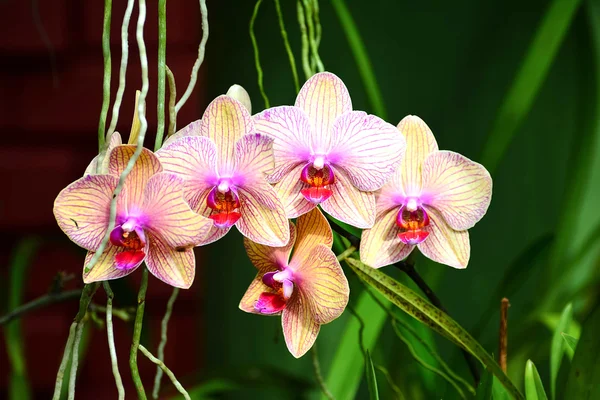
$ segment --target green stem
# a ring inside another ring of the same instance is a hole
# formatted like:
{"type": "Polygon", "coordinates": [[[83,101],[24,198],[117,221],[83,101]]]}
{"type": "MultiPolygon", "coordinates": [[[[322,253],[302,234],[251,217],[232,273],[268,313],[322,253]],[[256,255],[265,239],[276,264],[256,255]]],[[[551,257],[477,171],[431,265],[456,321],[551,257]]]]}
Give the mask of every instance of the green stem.
{"type": "Polygon", "coordinates": [[[125,395],[124,389],[118,366],[118,361],[115,346],[113,326],[112,315],[114,294],[108,282],[109,281],[104,281],[103,286],[107,295],[106,320],[107,334],[112,370],[118,392],[118,399],[123,400],[125,395]]]}
{"type": "Polygon", "coordinates": [[[75,400],[75,392],[77,372],[79,356],[79,349],[82,335],[85,324],[85,320],[78,323],[73,344],[71,366],[69,383],[68,394],[68,400],[75,400]]]}
{"type": "Polygon", "coordinates": [[[297,16],[301,34],[302,50],[301,52],[302,64],[306,80],[308,80],[314,73],[310,66],[309,57],[309,46],[310,48],[308,37],[306,25],[306,19],[303,4],[302,6],[301,0],[297,0],[297,16]]]}
{"type": "Polygon", "coordinates": [[[300,89],[295,59],[293,52],[290,45],[285,27],[283,16],[281,9],[279,0],[274,0],[278,17],[281,34],[288,57],[293,76],[296,93],[298,93],[300,89]]]}
{"type": "Polygon", "coordinates": [[[172,382],[176,388],[183,396],[187,400],[191,400],[190,396],[180,383],[176,378],[172,371],[165,365],[163,361],[160,360],[155,357],[143,346],[139,344],[139,348],[146,357],[161,368],[161,370],[165,372],[172,382]]]}
{"type": "Polygon", "coordinates": [[[167,138],[171,136],[175,133],[176,127],[176,117],[177,113],[175,108],[176,100],[176,87],[174,75],[167,65],[166,70],[167,78],[169,86],[169,122],[168,133],[167,138]]]}
{"type": "Polygon", "coordinates": [[[334,400],[333,396],[329,390],[321,373],[320,363],[319,363],[317,347],[316,342],[311,349],[311,355],[315,376],[320,387],[324,395],[330,400],[334,400]]]}
{"type": "Polygon", "coordinates": [[[103,25],[102,44],[104,64],[103,89],[103,98],[99,123],[98,130],[98,138],[99,152],[103,151],[105,144],[105,132],[106,122],[110,100],[111,65],[110,38],[110,32],[112,8],[112,0],[105,0],[103,25]]]}
{"type": "Polygon", "coordinates": [[[375,77],[372,65],[365,46],[359,33],[356,25],[350,13],[343,0],[332,0],[332,3],[342,26],[344,30],[350,47],[356,62],[368,97],[375,114],[385,120],[388,118],[380,88],[375,77]]]}
{"type": "Polygon", "coordinates": [[[0,318],[0,326],[4,325],[16,318],[18,318],[24,314],[33,311],[51,304],[75,299],[81,296],[82,291],[80,290],[77,289],[59,293],[51,293],[40,297],[13,310],[0,318]]]}
{"type": "MultiPolygon", "coordinates": [[[[170,319],[172,312],[174,303],[177,297],[179,292],[179,288],[173,288],[173,291],[167,303],[166,311],[161,323],[161,340],[158,347],[157,353],[159,361],[164,361],[164,350],[166,346],[167,341],[167,337],[168,323],[170,319]]],[[[157,400],[160,390],[161,380],[163,372],[162,368],[158,365],[157,370],[155,377],[154,385],[152,397],[157,400]]]]}
{"type": "Polygon", "coordinates": [[[148,283],[148,270],[144,265],[142,273],[142,279],[137,299],[138,303],[135,321],[132,343],[129,362],[132,376],[139,399],[147,399],[142,381],[140,377],[137,362],[137,352],[140,345],[140,340],[142,328],[145,305],[145,299],[148,283]]]}
{"type": "Polygon", "coordinates": [[[320,72],[324,72],[324,67],[322,62],[318,53],[318,48],[316,42],[316,35],[314,23],[315,18],[314,15],[313,0],[303,0],[305,10],[306,14],[306,19],[308,30],[308,36],[310,48],[312,59],[313,70],[317,69],[316,70],[320,72]]]}
{"type": "Polygon", "coordinates": [[[158,66],[157,89],[157,129],[154,150],[157,151],[162,147],[165,124],[165,101],[166,79],[166,0],[158,0],[158,66]]]}
{"type": "Polygon", "coordinates": [[[257,42],[256,37],[254,31],[254,26],[257,15],[261,4],[263,0],[257,0],[253,12],[250,22],[249,27],[249,32],[254,52],[255,65],[257,72],[257,79],[260,92],[265,104],[265,108],[269,108],[270,106],[269,100],[264,90],[263,81],[263,72],[260,63],[259,51],[257,42]]]}

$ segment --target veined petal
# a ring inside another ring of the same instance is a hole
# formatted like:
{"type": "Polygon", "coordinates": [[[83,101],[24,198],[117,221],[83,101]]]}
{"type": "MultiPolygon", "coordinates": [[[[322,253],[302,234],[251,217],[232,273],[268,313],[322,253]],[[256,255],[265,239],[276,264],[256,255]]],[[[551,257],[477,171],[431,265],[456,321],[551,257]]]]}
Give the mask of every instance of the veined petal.
{"type": "Polygon", "coordinates": [[[297,221],[297,236],[294,254],[294,259],[300,261],[312,257],[313,249],[322,244],[330,249],[333,243],[333,236],[331,228],[326,218],[317,207],[309,212],[299,217],[297,221]]]}
{"type": "Polygon", "coordinates": [[[188,181],[187,186],[192,190],[200,192],[213,187],[218,183],[216,164],[217,150],[212,140],[206,137],[198,136],[185,136],[164,146],[156,154],[162,165],[165,172],[174,173],[179,175],[188,181]]]}
{"type": "MultiPolygon", "coordinates": [[[[198,214],[207,218],[212,214],[213,210],[207,205],[207,198],[212,188],[212,187],[203,190],[199,190],[194,181],[186,181],[186,186],[184,192],[184,197],[194,212],[198,213],[198,214]]],[[[209,226],[209,227],[205,237],[197,244],[202,246],[214,242],[218,240],[227,234],[231,228],[218,228],[213,224],[209,226]]]]}
{"type": "Polygon", "coordinates": [[[343,171],[336,171],[336,182],[329,186],[333,193],[330,198],[325,201],[321,204],[322,209],[337,219],[359,228],[368,228],[372,227],[375,221],[376,207],[374,192],[369,192],[361,191],[353,185],[343,171]]]}
{"type": "Polygon", "coordinates": [[[280,247],[276,247],[259,244],[247,238],[244,238],[244,246],[248,256],[253,265],[257,268],[261,279],[263,274],[270,271],[282,270],[288,263],[291,251],[296,241],[296,230],[292,222],[289,223],[290,235],[290,239],[286,245],[280,247]]]}
{"type": "Polygon", "coordinates": [[[250,185],[258,181],[265,181],[266,175],[272,172],[274,167],[273,146],[273,139],[265,135],[257,134],[249,134],[243,136],[236,144],[236,156],[235,165],[234,184],[242,186],[250,185]]]}
{"type": "Polygon", "coordinates": [[[492,179],[488,171],[481,165],[457,153],[446,151],[439,151],[429,155],[425,161],[423,169],[423,189],[421,197],[425,203],[437,209],[442,215],[450,227],[456,230],[465,230],[474,226],[485,214],[490,204],[492,192],[492,179]]]}
{"type": "Polygon", "coordinates": [[[283,246],[288,243],[290,238],[289,225],[284,208],[273,188],[265,181],[261,182],[257,182],[252,185],[238,188],[238,194],[241,202],[240,211],[241,216],[235,225],[242,234],[248,238],[258,243],[273,246],[283,246]]]}
{"type": "Polygon", "coordinates": [[[314,74],[303,86],[296,99],[295,106],[300,107],[308,116],[313,132],[311,136],[312,142],[312,150],[317,153],[329,151],[332,134],[332,126],[337,117],[347,112],[352,111],[352,105],[350,96],[346,87],[342,80],[332,73],[326,72],[314,74]]]}
{"type": "Polygon", "coordinates": [[[329,323],[341,315],[347,305],[349,297],[349,289],[348,282],[335,255],[328,246],[321,244],[311,248],[310,256],[298,258],[298,253],[294,254],[290,266],[295,270],[294,277],[299,291],[303,293],[303,298],[307,300],[312,312],[312,316],[317,323],[322,324],[329,323]]]}
{"type": "MultiPolygon", "coordinates": [[[[98,162],[101,155],[97,155],[91,162],[86,169],[84,175],[106,174],[108,172],[102,169],[108,165],[104,163],[98,171],[98,162]]],[[[106,157],[106,154],[110,154],[111,151],[117,146],[122,144],[122,140],[121,135],[117,132],[113,132],[109,141],[107,149],[103,156],[103,161],[106,157]]]]}
{"type": "Polygon", "coordinates": [[[213,222],[209,219],[192,211],[184,198],[184,179],[176,175],[168,173],[160,173],[151,177],[145,190],[144,213],[148,219],[148,228],[164,240],[170,247],[187,247],[196,245],[204,239],[213,222]]]}
{"type": "Polygon", "coordinates": [[[170,144],[183,137],[192,136],[201,136],[200,128],[200,124],[201,120],[200,119],[190,123],[183,128],[176,132],[170,136],[164,141],[163,146],[164,147],[170,144]]]}
{"type": "Polygon", "coordinates": [[[172,286],[186,289],[190,287],[194,279],[195,273],[195,256],[192,248],[180,249],[176,249],[172,247],[163,239],[152,233],[148,233],[148,237],[149,247],[146,262],[148,269],[155,277],[172,286]]]}
{"type": "Polygon", "coordinates": [[[273,173],[268,177],[269,182],[274,183],[278,182],[296,166],[309,160],[311,152],[311,129],[308,117],[300,108],[289,106],[281,106],[268,109],[254,116],[256,132],[267,135],[274,139],[273,150],[275,163],[273,173]]]}
{"type": "Polygon", "coordinates": [[[269,287],[262,282],[262,273],[258,273],[246,291],[241,300],[239,304],[239,308],[243,311],[249,313],[258,314],[262,314],[254,307],[259,298],[262,293],[271,293],[275,294],[277,292],[275,290],[269,287]]]}
{"type": "Polygon", "coordinates": [[[332,127],[332,148],[327,157],[329,161],[346,172],[349,179],[358,189],[365,191],[373,191],[382,187],[398,167],[403,157],[406,145],[404,137],[399,133],[397,128],[376,116],[367,114],[361,111],[354,111],[344,114],[336,119],[332,127]]]}
{"type": "Polygon", "coordinates": [[[422,167],[427,156],[433,152],[438,150],[438,146],[434,136],[431,130],[423,120],[416,116],[409,115],[401,120],[397,127],[402,133],[406,139],[406,154],[401,166],[403,188],[406,196],[419,196],[422,185],[422,167]]]}
{"type": "Polygon", "coordinates": [[[470,248],[469,235],[467,230],[459,231],[453,230],[444,220],[437,210],[426,206],[425,208],[429,216],[430,224],[422,229],[430,233],[428,237],[422,242],[417,245],[420,251],[427,257],[434,261],[459,269],[466,268],[470,255],[470,248]]]}
{"type": "Polygon", "coordinates": [[[375,192],[377,212],[379,214],[392,208],[397,208],[405,203],[405,198],[402,186],[402,172],[401,168],[398,168],[391,177],[389,181],[379,190],[375,192]]]}
{"type": "Polygon", "coordinates": [[[301,172],[304,167],[301,163],[293,169],[287,174],[283,178],[280,182],[276,183],[273,187],[285,210],[287,218],[295,218],[306,213],[316,207],[316,204],[309,201],[302,195],[301,190],[309,188],[309,185],[300,180],[301,172]]]}
{"type": "Polygon", "coordinates": [[[254,123],[247,109],[238,101],[226,95],[221,95],[212,101],[206,109],[200,123],[200,129],[201,135],[209,138],[215,143],[217,151],[217,162],[218,168],[221,173],[229,172],[234,166],[235,143],[244,135],[255,132],[254,123]]]}
{"type": "MultiPolygon", "coordinates": [[[[109,242],[101,256],[91,270],[87,273],[83,272],[83,281],[87,284],[100,281],[117,279],[128,275],[138,268],[142,264],[143,259],[134,265],[129,265],[128,268],[117,268],[115,260],[117,255],[126,251],[127,249],[113,245],[109,242]]],[[[95,253],[91,251],[89,251],[86,256],[84,265],[88,265],[95,253]]],[[[148,247],[147,245],[146,250],[147,252],[148,247]]]]}
{"type": "MultiPolygon", "coordinates": [[[[113,192],[118,183],[118,178],[111,175],[86,175],[68,186],[60,192],[54,203],[54,214],[59,226],[68,237],[79,246],[92,251],[99,246],[107,230],[109,222],[110,204],[113,192]]],[[[123,208],[125,192],[122,191],[118,200],[118,208],[123,208]]]]}
{"type": "Polygon", "coordinates": [[[312,346],[316,339],[320,329],[320,324],[315,321],[312,315],[312,311],[307,300],[300,291],[295,291],[282,313],[282,324],[285,341],[289,351],[296,358],[303,356],[312,346]]]}
{"type": "MultiPolygon", "coordinates": [[[[127,191],[127,203],[129,211],[141,206],[144,196],[144,191],[149,179],[154,175],[162,171],[162,167],[157,157],[149,150],[144,148],[125,181],[124,187],[127,191]]],[[[136,145],[122,145],[114,148],[108,157],[108,170],[109,174],[119,177],[126,167],[136,149],[136,145]]]]}
{"type": "Polygon", "coordinates": [[[378,214],[372,229],[365,229],[362,233],[360,247],[360,257],[362,262],[374,268],[378,268],[398,262],[405,258],[411,253],[415,246],[404,244],[398,237],[399,229],[396,223],[396,218],[400,207],[396,207],[384,211],[378,214]]]}

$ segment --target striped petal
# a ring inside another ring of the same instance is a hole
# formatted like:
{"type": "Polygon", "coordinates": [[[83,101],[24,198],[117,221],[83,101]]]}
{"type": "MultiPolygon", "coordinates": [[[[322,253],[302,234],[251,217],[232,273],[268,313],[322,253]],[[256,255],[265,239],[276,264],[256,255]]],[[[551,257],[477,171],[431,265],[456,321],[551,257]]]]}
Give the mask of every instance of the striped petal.
{"type": "Polygon", "coordinates": [[[200,124],[201,120],[200,119],[190,123],[183,128],[176,132],[170,136],[164,141],[163,146],[164,147],[170,144],[183,137],[192,136],[200,136],[200,124]]]}
{"type": "MultiPolygon", "coordinates": [[[[111,175],[86,175],[68,186],[60,192],[54,203],[54,214],[59,226],[68,237],[79,246],[92,251],[99,246],[106,232],[109,222],[110,204],[113,192],[118,183],[118,178],[111,175]]],[[[125,192],[121,191],[118,208],[123,208],[125,192]]]]}
{"type": "Polygon", "coordinates": [[[402,178],[401,174],[402,172],[401,168],[398,168],[391,177],[389,181],[379,190],[375,192],[377,207],[377,212],[378,214],[393,208],[399,207],[405,203],[405,199],[404,192],[402,188],[402,178]]]}
{"type": "Polygon", "coordinates": [[[469,235],[467,230],[461,231],[457,231],[448,226],[439,212],[430,207],[425,207],[430,220],[430,225],[423,229],[429,232],[429,236],[422,242],[417,245],[421,253],[432,260],[459,269],[466,268],[470,255],[470,248],[469,235]]]}
{"type": "MultiPolygon", "coordinates": [[[[242,298],[240,302],[238,307],[243,311],[248,313],[257,314],[262,314],[255,306],[257,302],[263,293],[268,293],[275,294],[277,291],[269,287],[262,282],[262,275],[264,274],[259,273],[251,283],[242,298]]],[[[279,315],[281,313],[271,314],[269,315],[279,315]]]]}
{"type": "Polygon", "coordinates": [[[161,238],[172,248],[193,246],[202,242],[213,222],[209,219],[192,211],[183,196],[185,183],[184,179],[176,175],[168,173],[159,173],[150,178],[145,191],[144,212],[148,219],[148,228],[161,238]]]}
{"type": "Polygon", "coordinates": [[[273,172],[268,178],[271,183],[279,182],[284,176],[301,163],[305,163],[309,160],[311,152],[311,129],[308,117],[300,108],[289,106],[282,106],[270,108],[254,116],[256,132],[267,135],[274,139],[274,143],[273,147],[275,163],[273,172]]]}
{"type": "Polygon", "coordinates": [[[303,257],[299,260],[296,252],[289,266],[294,269],[294,280],[311,310],[314,321],[320,324],[329,323],[341,315],[347,305],[349,297],[349,289],[348,282],[335,255],[328,246],[321,244],[311,248],[310,257],[303,257]]]}
{"type": "Polygon", "coordinates": [[[360,257],[362,262],[374,268],[378,268],[396,263],[407,257],[416,246],[404,244],[398,237],[399,229],[396,223],[396,218],[400,207],[395,207],[378,213],[375,223],[371,229],[367,229],[362,232],[360,247],[360,257]]]}
{"type": "Polygon", "coordinates": [[[265,176],[273,171],[274,166],[273,147],[273,139],[265,135],[257,134],[249,134],[243,136],[236,144],[236,154],[234,180],[235,185],[243,186],[254,183],[258,181],[265,181],[265,176]]]}
{"type": "Polygon", "coordinates": [[[300,164],[293,169],[287,174],[283,178],[280,182],[276,183],[273,187],[285,210],[287,218],[296,218],[301,215],[306,213],[316,207],[316,204],[309,201],[302,195],[301,191],[304,189],[309,188],[309,185],[299,179],[304,165],[300,164]]]}
{"type": "Polygon", "coordinates": [[[248,238],[258,243],[273,246],[282,246],[288,243],[290,236],[289,227],[284,208],[275,191],[269,184],[264,181],[258,182],[250,186],[238,187],[238,193],[241,205],[240,210],[241,217],[235,224],[239,231],[248,238]]]}
{"type": "Polygon", "coordinates": [[[282,313],[282,324],[285,341],[289,351],[296,358],[303,356],[312,346],[316,339],[320,329],[320,324],[314,320],[312,311],[308,304],[308,300],[304,297],[300,291],[295,291],[282,313]]]}
{"type": "MultiPolygon", "coordinates": [[[[103,164],[98,171],[98,162],[100,158],[100,155],[97,155],[91,162],[86,169],[83,176],[87,175],[104,174],[108,172],[102,168],[107,168],[107,164],[103,164]]],[[[117,132],[115,132],[111,135],[106,152],[102,155],[103,161],[106,156],[106,154],[110,154],[111,150],[118,146],[122,144],[122,140],[121,135],[117,132]]]]}
{"type": "Polygon", "coordinates": [[[397,127],[406,139],[406,155],[401,165],[403,189],[407,196],[419,196],[422,185],[422,170],[423,164],[428,155],[438,150],[437,142],[431,130],[423,120],[416,116],[409,115],[401,120],[397,127]]]}
{"type": "MultiPolygon", "coordinates": [[[[214,212],[207,204],[207,198],[212,188],[211,187],[199,192],[191,181],[187,181],[184,196],[191,209],[198,214],[207,218],[214,212]]],[[[202,246],[217,241],[229,232],[230,228],[220,228],[214,225],[214,223],[209,227],[205,236],[198,245],[202,246]]]]}
{"type": "Polygon", "coordinates": [[[342,80],[332,73],[326,72],[314,74],[303,86],[296,99],[295,106],[300,107],[308,116],[313,132],[311,136],[312,140],[312,150],[316,153],[327,153],[329,149],[332,135],[332,127],[335,120],[341,115],[352,110],[352,103],[347,89],[342,80]]]}
{"type": "Polygon", "coordinates": [[[332,125],[332,138],[333,146],[328,155],[328,160],[337,167],[345,171],[351,182],[359,189],[365,191],[373,191],[382,187],[398,167],[403,157],[405,149],[405,139],[394,126],[373,115],[368,115],[360,110],[343,114],[332,125]]]}
{"type": "MultiPolygon", "coordinates": [[[[129,211],[140,207],[143,201],[145,188],[150,178],[154,175],[162,171],[162,167],[157,157],[149,150],[144,148],[125,181],[124,187],[127,191],[127,206],[129,211]]],[[[109,174],[119,177],[126,167],[136,149],[136,145],[122,145],[114,148],[108,158],[108,170],[109,174]]]]}
{"type": "Polygon", "coordinates": [[[361,191],[355,188],[343,171],[336,171],[336,182],[329,187],[333,193],[329,199],[320,204],[322,209],[337,219],[359,228],[368,228],[372,227],[375,221],[376,208],[375,197],[374,193],[361,191]]]}
{"type": "Polygon", "coordinates": [[[333,236],[331,228],[326,218],[317,207],[309,212],[299,217],[297,221],[297,237],[294,254],[294,259],[301,260],[312,257],[313,249],[320,245],[324,245],[330,249],[333,243],[333,236]]]}
{"type": "Polygon", "coordinates": [[[248,111],[240,102],[226,95],[221,95],[211,102],[205,111],[200,124],[200,134],[209,138],[215,143],[217,150],[217,162],[218,168],[221,173],[231,172],[234,166],[235,143],[244,135],[255,132],[254,123],[248,111]]]}
{"type": "MultiPolygon", "coordinates": [[[[116,259],[118,255],[128,251],[126,248],[114,246],[109,241],[104,251],[96,263],[89,272],[83,274],[83,281],[87,284],[94,282],[117,279],[128,275],[138,268],[144,260],[142,259],[138,259],[136,264],[131,265],[127,265],[127,268],[118,268],[116,264],[116,259]]],[[[86,256],[84,265],[88,265],[95,253],[91,251],[89,251],[86,256]]],[[[146,250],[149,249],[147,245],[146,250]]]]}
{"type": "Polygon", "coordinates": [[[186,289],[190,287],[195,277],[195,256],[192,248],[178,249],[171,247],[163,238],[151,233],[147,235],[149,244],[149,248],[146,262],[148,269],[155,277],[172,286],[186,289]]]}
{"type": "Polygon", "coordinates": [[[423,169],[423,191],[421,197],[425,203],[437,209],[451,228],[458,230],[465,230],[474,226],[485,214],[490,204],[492,192],[492,180],[488,171],[481,165],[457,153],[446,151],[439,151],[429,155],[425,162],[423,169]]]}

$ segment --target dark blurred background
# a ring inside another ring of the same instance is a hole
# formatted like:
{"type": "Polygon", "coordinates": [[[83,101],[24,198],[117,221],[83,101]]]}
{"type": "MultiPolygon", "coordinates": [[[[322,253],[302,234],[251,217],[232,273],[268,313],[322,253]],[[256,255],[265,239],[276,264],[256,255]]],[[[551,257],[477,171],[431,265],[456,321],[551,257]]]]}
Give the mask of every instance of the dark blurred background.
{"type": "MultiPolygon", "coordinates": [[[[510,295],[509,346],[509,375],[521,383],[524,361],[532,358],[546,381],[551,330],[544,323],[572,299],[576,304],[576,319],[581,321],[598,296],[599,245],[594,240],[600,220],[600,150],[597,138],[598,107],[594,33],[585,2],[580,5],[536,98],[494,174],[494,194],[488,214],[471,232],[471,260],[467,270],[454,270],[419,257],[416,265],[454,318],[473,333],[490,352],[495,352],[498,328],[496,304],[503,295],[510,295]],[[578,262],[555,265],[558,254],[568,261],[583,253],[578,262]],[[569,268],[566,276],[549,271],[569,268]]],[[[14,248],[23,238],[34,237],[40,242],[26,273],[23,303],[46,293],[58,271],[74,274],[65,289],[80,288],[84,252],[62,235],[52,215],[53,200],[62,188],[80,176],[97,150],[97,128],[101,102],[103,69],[101,46],[103,2],[66,0],[26,1],[7,0],[0,2],[0,173],[8,183],[0,199],[0,294],[2,315],[8,306],[9,265],[14,248]]],[[[421,116],[433,130],[441,149],[455,150],[478,162],[498,112],[550,2],[546,0],[517,1],[346,1],[363,38],[384,97],[389,123],[397,124],[407,113],[421,116]]],[[[278,318],[259,317],[241,312],[236,306],[255,273],[243,250],[241,235],[233,231],[222,240],[197,251],[198,270],[193,288],[180,292],[171,321],[165,361],[188,389],[208,380],[218,385],[220,377],[243,386],[223,398],[303,398],[316,391],[309,355],[297,361],[286,350],[278,318]]],[[[178,116],[178,127],[199,118],[208,102],[236,82],[250,91],[254,113],[264,108],[258,89],[248,26],[254,1],[208,1],[210,35],[197,89],[178,116]]],[[[73,300],[27,314],[21,319],[26,368],[34,398],[49,398],[77,301],[73,300]]],[[[264,1],[255,24],[266,89],[272,105],[292,104],[296,94],[272,1],[264,1]]],[[[451,389],[435,375],[418,366],[387,324],[373,353],[375,361],[385,364],[409,398],[444,398],[451,389]]],[[[186,88],[201,32],[197,2],[190,0],[168,1],[167,64],[175,73],[179,94],[186,88]]],[[[373,112],[342,28],[329,1],[320,1],[323,39],[319,50],[326,69],[339,75],[348,86],[355,108],[373,112]]],[[[77,390],[79,398],[107,399],[116,397],[104,330],[88,325],[77,390]]],[[[157,1],[149,0],[145,34],[149,57],[151,84],[147,105],[149,124],[148,148],[152,146],[156,120],[157,1]]],[[[151,277],[142,343],[155,350],[170,287],[151,277]]],[[[127,136],[133,111],[134,91],[140,87],[138,52],[133,35],[137,13],[136,5],[130,28],[130,55],[127,85],[117,130],[127,136]]],[[[322,329],[317,343],[325,376],[345,326],[352,317],[347,313],[322,329]]],[[[127,364],[132,324],[115,320],[115,334],[122,374],[129,397],[134,395],[127,364]]],[[[112,101],[116,92],[120,50],[120,26],[126,2],[114,0],[112,30],[112,101]]],[[[283,14],[301,78],[300,43],[295,2],[282,1],[283,14]]],[[[113,284],[116,293],[115,308],[134,306],[140,272],[113,284]]],[[[457,348],[423,328],[422,336],[435,341],[442,356],[463,376],[469,375],[457,348]]],[[[9,366],[6,349],[0,346],[0,398],[8,398],[9,366]]],[[[140,369],[147,388],[151,386],[155,366],[140,355],[140,369]]],[[[105,297],[100,289],[93,302],[104,305],[105,297]]]]}

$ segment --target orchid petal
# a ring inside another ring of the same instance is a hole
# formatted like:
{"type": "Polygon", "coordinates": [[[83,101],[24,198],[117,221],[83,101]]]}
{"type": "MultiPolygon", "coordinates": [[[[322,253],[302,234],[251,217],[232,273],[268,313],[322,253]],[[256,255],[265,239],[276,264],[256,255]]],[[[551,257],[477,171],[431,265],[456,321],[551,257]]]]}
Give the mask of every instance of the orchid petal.
{"type": "Polygon", "coordinates": [[[255,303],[255,308],[258,313],[264,315],[276,315],[280,314],[285,307],[286,303],[285,299],[281,297],[278,293],[272,293],[264,292],[260,294],[258,299],[255,303]]]}
{"type": "Polygon", "coordinates": [[[275,294],[277,291],[269,287],[263,283],[261,279],[262,275],[260,272],[251,283],[240,301],[239,305],[239,309],[245,312],[255,314],[261,314],[259,310],[257,310],[255,306],[260,297],[264,293],[268,293],[275,294]]]}
{"type": "Polygon", "coordinates": [[[406,199],[404,193],[402,183],[402,172],[401,168],[398,168],[391,177],[389,181],[379,190],[375,194],[376,198],[377,214],[381,213],[390,209],[398,207],[404,204],[406,199]]]}
{"type": "MultiPolygon", "coordinates": [[[[198,214],[208,218],[214,211],[207,205],[207,199],[209,194],[213,189],[212,187],[199,191],[197,186],[194,185],[194,181],[187,181],[184,197],[194,212],[198,213],[198,214]]],[[[214,222],[208,229],[206,235],[198,245],[205,245],[217,241],[228,233],[231,228],[220,228],[214,225],[214,222]]]]}
{"type": "Polygon", "coordinates": [[[492,192],[492,180],[490,174],[482,165],[472,161],[460,154],[448,151],[439,151],[431,154],[425,161],[423,168],[423,192],[421,196],[425,203],[437,209],[451,228],[458,230],[465,230],[474,226],[485,214],[490,204],[492,192]]]}
{"type": "Polygon", "coordinates": [[[273,246],[282,246],[288,243],[290,238],[289,227],[284,208],[275,191],[266,181],[261,182],[257,182],[250,186],[238,187],[238,193],[241,204],[240,208],[241,218],[236,222],[236,226],[243,235],[258,243],[273,246]]]}
{"type": "Polygon", "coordinates": [[[162,238],[152,233],[148,235],[149,248],[146,263],[148,269],[155,277],[172,286],[186,289],[190,287],[194,279],[195,273],[195,256],[192,248],[178,249],[172,247],[162,238]]]}
{"type": "Polygon", "coordinates": [[[332,125],[332,138],[333,146],[328,155],[328,160],[337,167],[345,171],[352,184],[362,191],[373,191],[379,189],[386,183],[397,168],[404,155],[406,144],[404,137],[399,133],[397,128],[376,116],[367,114],[361,111],[354,111],[341,115],[332,125]]]}
{"type": "Polygon", "coordinates": [[[297,251],[293,257],[289,267],[295,269],[294,278],[299,290],[307,301],[315,321],[320,324],[329,323],[341,315],[347,305],[349,297],[349,289],[348,282],[335,255],[328,246],[320,244],[310,249],[310,254],[305,254],[299,262],[297,251]]]}
{"type": "Polygon", "coordinates": [[[183,178],[169,173],[159,173],[150,178],[145,191],[144,212],[148,220],[148,228],[164,240],[170,247],[184,247],[200,243],[204,238],[212,225],[212,221],[192,211],[184,199],[183,192],[185,182],[183,178]]]}
{"type": "Polygon", "coordinates": [[[406,139],[406,154],[404,159],[401,164],[403,188],[406,196],[419,196],[422,185],[422,167],[428,155],[438,150],[437,142],[431,130],[423,120],[416,116],[409,115],[401,120],[397,127],[406,139]]]}
{"type": "MultiPolygon", "coordinates": [[[[138,268],[141,264],[143,260],[136,260],[138,264],[131,264],[127,266],[129,268],[117,268],[116,263],[116,258],[118,254],[129,251],[125,248],[115,246],[108,242],[106,247],[102,254],[93,267],[86,273],[84,270],[83,277],[83,281],[87,284],[100,281],[117,279],[128,275],[138,268]]],[[[88,265],[95,253],[91,251],[89,251],[86,256],[84,265],[88,265]]],[[[148,246],[146,246],[145,252],[147,252],[148,246]]]]}
{"type": "Polygon", "coordinates": [[[375,221],[376,208],[375,197],[374,193],[361,191],[354,187],[354,186],[343,171],[336,171],[336,182],[329,186],[333,193],[330,198],[321,204],[322,209],[337,219],[359,228],[368,228],[372,227],[375,221]]]}
{"type": "Polygon", "coordinates": [[[467,230],[459,231],[452,229],[444,220],[437,210],[430,207],[425,207],[429,217],[430,224],[422,229],[430,233],[427,239],[417,245],[420,251],[427,257],[434,261],[459,269],[466,268],[470,255],[470,248],[469,235],[467,230]]]}
{"type": "Polygon", "coordinates": [[[305,198],[301,191],[310,187],[308,184],[300,180],[301,173],[304,165],[300,164],[294,168],[277,183],[273,187],[282,203],[285,209],[287,218],[295,218],[306,213],[316,207],[316,204],[309,201],[305,198]]]}
{"type": "Polygon", "coordinates": [[[367,229],[362,232],[360,247],[360,257],[362,262],[374,268],[378,268],[398,262],[405,258],[411,253],[415,246],[405,244],[397,237],[400,230],[396,223],[396,220],[399,208],[397,207],[382,211],[377,215],[375,223],[371,229],[367,229]]]}
{"type": "Polygon", "coordinates": [[[236,143],[235,178],[235,185],[243,186],[252,184],[258,181],[265,181],[265,176],[273,171],[274,166],[273,147],[273,139],[265,135],[257,134],[249,134],[244,136],[236,143]]]}
{"type": "MultiPolygon", "coordinates": [[[[127,191],[127,200],[128,210],[131,211],[141,206],[144,196],[144,191],[149,179],[154,175],[162,171],[162,167],[157,157],[149,150],[144,148],[125,181],[124,187],[127,191]]],[[[136,149],[136,145],[122,145],[114,148],[108,156],[108,170],[109,174],[119,177],[127,166],[136,149]]]]}
{"type": "Polygon", "coordinates": [[[218,154],[217,160],[218,168],[221,173],[227,172],[233,168],[235,154],[235,144],[243,135],[255,132],[254,123],[250,115],[244,106],[238,101],[226,95],[221,95],[211,102],[205,111],[200,124],[200,129],[201,135],[209,138],[215,143],[218,154]]]}
{"type": "Polygon", "coordinates": [[[286,245],[279,247],[268,246],[257,243],[247,238],[244,238],[244,246],[248,256],[253,265],[258,269],[261,281],[262,283],[262,275],[267,272],[272,271],[281,270],[287,266],[291,251],[296,241],[297,234],[294,226],[290,221],[289,225],[290,233],[290,238],[286,245]]]}
{"type": "Polygon", "coordinates": [[[297,107],[287,106],[276,107],[270,108],[254,116],[255,125],[257,133],[268,135],[274,139],[273,149],[275,165],[273,173],[268,178],[269,182],[274,183],[278,182],[295,167],[309,160],[311,152],[310,146],[312,133],[308,117],[302,110],[297,107]]]}
{"type": "Polygon", "coordinates": [[[183,137],[192,136],[201,136],[200,127],[201,120],[200,119],[190,123],[183,128],[176,132],[165,140],[163,144],[163,148],[172,143],[183,137]]]}
{"type": "Polygon", "coordinates": [[[341,115],[352,110],[352,103],[347,89],[342,80],[332,73],[326,72],[314,74],[303,86],[296,99],[295,106],[301,108],[307,115],[313,130],[311,137],[312,141],[312,150],[316,153],[325,153],[329,151],[330,143],[332,136],[332,127],[335,120],[341,115]]]}
{"type": "MultiPolygon", "coordinates": [[[[103,164],[98,171],[98,162],[100,159],[100,155],[94,156],[94,158],[85,170],[84,175],[104,174],[108,172],[102,169],[108,164],[103,164]]],[[[106,159],[106,154],[110,154],[111,150],[118,146],[122,144],[122,140],[121,135],[117,132],[113,132],[110,138],[106,152],[102,156],[104,161],[105,157],[106,159]]]]}
{"type": "Polygon", "coordinates": [[[324,245],[330,249],[333,243],[333,236],[331,228],[326,218],[317,207],[309,212],[299,217],[297,221],[297,237],[293,259],[300,260],[312,257],[313,249],[320,245],[324,245]]]}
{"type": "MultiPolygon", "coordinates": [[[[111,175],[86,175],[68,186],[60,192],[54,203],[54,214],[59,226],[68,237],[78,245],[88,250],[93,251],[100,245],[108,227],[109,221],[110,206],[113,192],[118,183],[118,178],[111,175]]],[[[118,200],[118,205],[124,206],[124,191],[122,191],[118,200]]]]}
{"type": "Polygon", "coordinates": [[[303,356],[312,346],[316,339],[320,329],[320,324],[314,320],[312,311],[308,304],[308,299],[302,295],[301,291],[296,291],[288,301],[285,308],[282,313],[282,324],[285,341],[289,351],[296,358],[303,356]]]}

